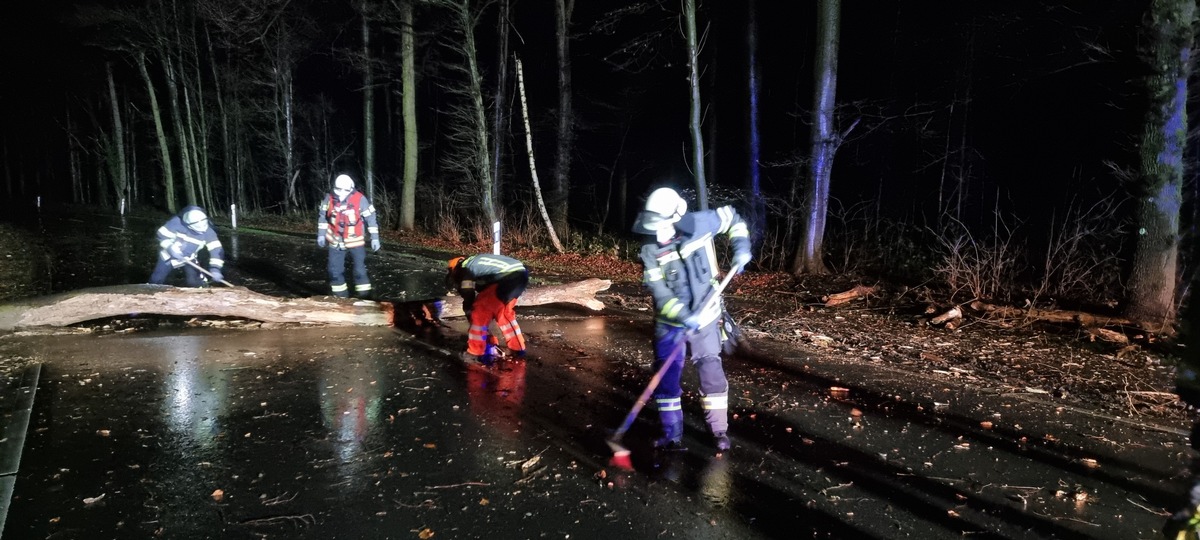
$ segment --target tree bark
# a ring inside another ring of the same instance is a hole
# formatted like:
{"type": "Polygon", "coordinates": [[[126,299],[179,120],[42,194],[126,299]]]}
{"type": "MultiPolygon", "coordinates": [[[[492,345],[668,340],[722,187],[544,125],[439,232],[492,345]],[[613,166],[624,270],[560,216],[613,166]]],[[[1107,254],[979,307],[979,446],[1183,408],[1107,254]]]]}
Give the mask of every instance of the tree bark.
{"type": "Polygon", "coordinates": [[[366,0],[361,3],[362,16],[363,64],[364,68],[363,111],[364,149],[363,175],[366,188],[366,194],[369,200],[375,201],[374,182],[374,78],[370,48],[370,32],[369,7],[366,0]]]}
{"type": "Polygon", "coordinates": [[[1148,39],[1149,76],[1146,81],[1150,104],[1146,115],[1141,144],[1141,171],[1136,244],[1125,313],[1130,318],[1166,326],[1174,319],[1184,162],[1188,128],[1186,107],[1196,8],[1194,0],[1153,0],[1145,28],[1148,39]]]}
{"type": "Polygon", "coordinates": [[[525,130],[529,164],[532,181],[539,211],[548,229],[548,233],[557,253],[563,253],[564,249],[556,233],[556,226],[547,210],[546,204],[543,199],[535,164],[532,138],[528,114],[522,64],[519,58],[515,60],[521,105],[525,130]]]}
{"type": "Polygon", "coordinates": [[[138,53],[137,59],[138,68],[146,85],[151,106],[151,111],[155,126],[163,169],[165,203],[167,211],[173,214],[177,212],[177,205],[175,197],[175,187],[169,148],[161,116],[161,112],[152,82],[146,67],[144,53],[138,53]]]}
{"type": "Polygon", "coordinates": [[[815,63],[814,122],[813,122],[808,185],[806,192],[805,226],[792,267],[792,274],[797,275],[807,273],[820,275],[828,272],[823,261],[823,242],[827,216],[831,174],[834,157],[839,141],[833,125],[837,75],[838,45],[840,26],[840,0],[820,0],[818,9],[817,58],[815,63]]]}
{"type": "Polygon", "coordinates": [[[113,176],[113,184],[119,206],[128,196],[128,180],[124,142],[125,135],[112,70],[112,62],[106,62],[106,71],[113,128],[112,140],[115,144],[115,155],[116,161],[111,168],[113,176]]]}
{"type": "Polygon", "coordinates": [[[415,199],[417,180],[418,149],[415,104],[414,34],[413,23],[412,0],[399,0],[401,19],[402,107],[404,138],[404,149],[403,182],[401,200],[401,228],[410,231],[415,229],[415,199]]]}
{"type": "MultiPolygon", "coordinates": [[[[48,326],[59,327],[102,318],[141,314],[230,317],[266,322],[337,326],[384,326],[394,324],[397,312],[403,319],[428,310],[436,299],[401,303],[379,302],[322,297],[289,299],[263,295],[244,288],[181,288],[159,285],[140,284],[86,289],[60,295],[35,299],[0,306],[0,332],[48,326]]],[[[565,303],[579,305],[592,310],[601,310],[605,305],[594,297],[596,293],[607,289],[612,284],[609,280],[590,279],[566,284],[530,288],[520,297],[519,306],[565,303]]],[[[463,315],[462,298],[455,296],[444,298],[441,317],[458,317],[463,315]]]]}
{"type": "MultiPolygon", "coordinates": [[[[555,0],[556,22],[558,79],[558,113],[556,161],[550,209],[551,213],[550,217],[556,231],[567,232],[569,212],[569,199],[571,180],[571,169],[573,145],[575,136],[572,103],[572,90],[569,28],[575,0],[555,0]]],[[[556,242],[556,247],[561,251],[561,246],[556,242]]]]}
{"type": "Polygon", "coordinates": [[[689,73],[690,99],[690,117],[689,124],[693,149],[692,158],[692,166],[697,190],[698,206],[699,210],[708,210],[707,180],[705,174],[704,149],[701,121],[701,103],[699,85],[699,77],[698,58],[699,54],[696,24],[696,0],[684,0],[683,15],[686,35],[689,73]]]}

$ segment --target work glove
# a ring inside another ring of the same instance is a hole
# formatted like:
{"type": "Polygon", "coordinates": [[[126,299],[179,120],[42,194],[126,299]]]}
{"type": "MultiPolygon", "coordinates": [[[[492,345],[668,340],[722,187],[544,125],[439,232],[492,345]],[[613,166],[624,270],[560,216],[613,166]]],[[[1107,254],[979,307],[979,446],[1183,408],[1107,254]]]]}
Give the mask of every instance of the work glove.
{"type": "Polygon", "coordinates": [[[176,242],[171,244],[168,250],[171,257],[175,259],[182,260],[186,258],[183,253],[182,246],[179,242],[176,242]]]}
{"type": "Polygon", "coordinates": [[[743,272],[746,266],[751,260],[751,254],[748,252],[739,252],[734,255],[732,263],[735,274],[739,274],[743,272]]]}
{"type": "Polygon", "coordinates": [[[223,281],[223,274],[219,268],[211,268],[209,271],[213,280],[216,281],[223,281]]]}
{"type": "Polygon", "coordinates": [[[371,248],[373,252],[378,252],[381,248],[381,243],[378,237],[373,237],[371,240],[371,248]]]}
{"type": "Polygon", "coordinates": [[[324,234],[318,234],[317,239],[317,243],[318,247],[322,248],[326,247],[327,243],[327,242],[326,238],[324,234]]]}
{"type": "Polygon", "coordinates": [[[685,318],[682,322],[687,331],[692,332],[698,330],[700,326],[698,316],[693,314],[685,318]]]}

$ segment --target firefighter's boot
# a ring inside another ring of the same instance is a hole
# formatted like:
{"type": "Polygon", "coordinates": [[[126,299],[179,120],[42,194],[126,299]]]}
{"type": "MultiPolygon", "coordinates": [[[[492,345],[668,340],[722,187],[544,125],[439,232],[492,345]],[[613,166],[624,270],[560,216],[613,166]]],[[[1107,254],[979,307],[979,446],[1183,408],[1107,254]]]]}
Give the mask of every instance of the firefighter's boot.
{"type": "Polygon", "coordinates": [[[705,395],[703,399],[704,409],[706,419],[714,438],[714,444],[719,451],[727,451],[730,447],[730,441],[727,435],[728,427],[727,393],[705,395]]]}
{"type": "Polygon", "coordinates": [[[656,403],[659,413],[662,432],[662,436],[654,441],[654,448],[669,451],[683,450],[682,440],[683,426],[683,415],[680,397],[656,398],[656,403]]]}

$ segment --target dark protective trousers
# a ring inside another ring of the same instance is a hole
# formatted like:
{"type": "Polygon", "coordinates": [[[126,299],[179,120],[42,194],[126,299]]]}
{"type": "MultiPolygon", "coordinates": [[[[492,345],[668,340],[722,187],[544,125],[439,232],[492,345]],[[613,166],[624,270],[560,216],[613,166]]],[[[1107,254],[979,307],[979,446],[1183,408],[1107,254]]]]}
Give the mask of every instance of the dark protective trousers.
{"type": "Polygon", "coordinates": [[[728,385],[720,356],[721,346],[718,326],[715,321],[688,336],[684,328],[658,322],[655,331],[655,361],[652,367],[655,372],[665,363],[671,363],[653,395],[658,410],[665,440],[678,440],[682,435],[683,422],[681,377],[687,351],[690,349],[692,361],[697,368],[705,417],[713,433],[725,433],[728,429],[728,385]]]}
{"type": "Polygon", "coordinates": [[[345,249],[338,249],[331,246],[328,250],[328,266],[327,266],[332,294],[339,297],[349,297],[349,292],[345,276],[345,263],[346,253],[350,254],[352,262],[356,296],[362,297],[370,294],[372,289],[368,276],[365,263],[366,250],[364,246],[345,249]]]}
{"type": "MultiPolygon", "coordinates": [[[[162,260],[160,257],[149,279],[149,284],[164,284],[171,273],[175,268],[171,265],[170,260],[162,260]]],[[[199,287],[204,284],[200,272],[193,267],[185,264],[181,267],[184,273],[187,286],[192,287],[199,287]]]]}

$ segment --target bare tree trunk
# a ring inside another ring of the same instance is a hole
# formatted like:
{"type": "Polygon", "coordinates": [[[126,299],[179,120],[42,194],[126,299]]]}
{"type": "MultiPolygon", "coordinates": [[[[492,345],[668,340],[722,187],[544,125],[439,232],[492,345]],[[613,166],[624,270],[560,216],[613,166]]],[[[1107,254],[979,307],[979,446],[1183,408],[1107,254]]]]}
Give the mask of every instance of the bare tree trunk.
{"type": "Polygon", "coordinates": [[[66,130],[68,149],[69,172],[71,177],[72,197],[72,202],[77,203],[87,202],[84,199],[80,152],[75,131],[73,118],[70,112],[69,102],[65,114],[66,130]]]}
{"type": "Polygon", "coordinates": [[[116,163],[112,166],[113,184],[118,203],[128,198],[128,179],[124,139],[125,135],[112,70],[111,62],[106,62],[106,70],[113,128],[112,140],[115,144],[116,163]]]}
{"type": "Polygon", "coordinates": [[[192,163],[188,148],[187,139],[185,132],[185,127],[179,105],[179,93],[176,73],[169,53],[165,52],[162,56],[164,73],[165,73],[168,90],[168,103],[175,131],[176,141],[179,149],[187,204],[198,204],[192,171],[192,163]]]}
{"type": "MultiPolygon", "coordinates": [[[[179,288],[159,285],[139,284],[85,289],[48,297],[27,299],[14,303],[0,305],[0,331],[40,327],[63,326],[100,318],[125,316],[131,313],[194,316],[213,316],[232,317],[276,323],[344,326],[348,325],[383,326],[394,324],[397,318],[407,317],[414,311],[428,311],[434,299],[396,304],[389,302],[368,302],[327,297],[283,299],[261,294],[241,287],[225,288],[179,288]]],[[[519,299],[518,306],[572,303],[593,310],[603,310],[604,304],[595,298],[595,294],[609,288],[611,281],[592,278],[570,283],[529,288],[519,299]]],[[[446,318],[464,316],[461,297],[451,296],[444,299],[441,315],[446,318]]]]}
{"type": "Polygon", "coordinates": [[[404,150],[403,183],[401,199],[401,228],[410,231],[415,229],[415,199],[417,180],[418,149],[415,104],[414,34],[413,23],[412,0],[399,0],[401,18],[402,106],[404,137],[404,150]]]}
{"type": "Polygon", "coordinates": [[[683,14],[687,43],[690,95],[691,102],[690,115],[690,130],[693,148],[692,159],[693,172],[697,189],[698,206],[700,210],[708,210],[707,180],[705,172],[704,153],[701,118],[701,102],[699,86],[699,70],[698,65],[699,49],[696,25],[696,0],[684,0],[683,14]]]}
{"type": "Polygon", "coordinates": [[[527,107],[522,65],[518,57],[516,64],[519,91],[527,144],[529,165],[536,198],[539,211],[546,224],[551,241],[557,252],[561,253],[565,251],[556,233],[555,226],[547,210],[538,180],[535,163],[533,146],[527,107]]]}
{"type": "Polygon", "coordinates": [[[474,152],[474,168],[479,177],[479,185],[483,211],[489,224],[498,221],[498,215],[492,195],[492,184],[486,116],[483,100],[482,80],[477,63],[477,51],[474,34],[475,18],[471,11],[471,3],[465,0],[460,3],[459,14],[459,23],[464,37],[463,50],[467,63],[468,89],[471,119],[475,133],[474,137],[480,144],[474,152]]]}
{"type": "Polygon", "coordinates": [[[748,0],[747,6],[748,14],[747,36],[748,96],[748,144],[749,148],[748,177],[748,186],[750,201],[749,221],[752,246],[757,247],[761,245],[766,218],[765,199],[761,191],[760,178],[760,158],[761,144],[759,128],[759,105],[760,93],[757,42],[758,27],[756,13],[756,0],[748,0]]]}
{"type": "Polygon", "coordinates": [[[368,199],[375,201],[374,182],[374,84],[370,46],[370,22],[368,12],[369,8],[367,0],[363,0],[361,4],[362,16],[361,28],[363,44],[364,83],[363,98],[364,159],[363,168],[364,180],[368,199]]]}
{"type": "MultiPolygon", "coordinates": [[[[568,232],[568,225],[572,154],[575,134],[572,101],[571,63],[570,52],[570,23],[573,10],[574,0],[556,0],[556,21],[558,80],[558,115],[556,161],[553,188],[551,192],[551,220],[556,230],[568,232]]],[[[555,241],[556,247],[561,251],[561,246],[555,241]]]]}
{"type": "Polygon", "coordinates": [[[815,64],[814,118],[811,143],[810,178],[806,195],[806,227],[792,267],[792,273],[798,275],[803,273],[820,274],[828,273],[823,261],[823,241],[828,209],[829,186],[834,156],[840,141],[833,125],[837,76],[838,44],[840,25],[840,0],[819,0],[817,43],[817,60],[815,64]]]}
{"type": "Polygon", "coordinates": [[[233,165],[234,161],[230,138],[229,113],[226,107],[218,70],[218,62],[213,50],[211,36],[206,28],[205,34],[207,47],[209,52],[209,64],[212,70],[214,85],[213,93],[216,101],[221,124],[222,165],[228,203],[241,205],[243,202],[238,195],[234,180],[233,165]]]}
{"type": "Polygon", "coordinates": [[[161,110],[159,106],[152,82],[145,64],[145,54],[139,52],[137,56],[138,67],[147,88],[151,106],[152,117],[154,121],[163,169],[164,195],[167,210],[171,213],[177,212],[177,205],[175,197],[175,187],[169,148],[161,115],[161,110]]]}
{"type": "Polygon", "coordinates": [[[1150,41],[1147,45],[1150,73],[1146,81],[1150,102],[1145,121],[1141,146],[1141,190],[1137,215],[1138,231],[1125,311],[1129,318],[1165,326],[1174,319],[1183,177],[1188,128],[1186,107],[1193,39],[1193,26],[1196,21],[1196,3],[1191,0],[1152,0],[1145,28],[1150,41]]]}
{"type": "Polygon", "coordinates": [[[493,198],[498,201],[502,192],[504,152],[509,129],[508,82],[509,30],[510,22],[510,0],[501,0],[497,24],[497,46],[496,60],[497,68],[493,118],[493,138],[492,143],[493,153],[492,158],[493,198]]]}

